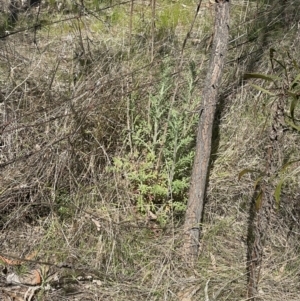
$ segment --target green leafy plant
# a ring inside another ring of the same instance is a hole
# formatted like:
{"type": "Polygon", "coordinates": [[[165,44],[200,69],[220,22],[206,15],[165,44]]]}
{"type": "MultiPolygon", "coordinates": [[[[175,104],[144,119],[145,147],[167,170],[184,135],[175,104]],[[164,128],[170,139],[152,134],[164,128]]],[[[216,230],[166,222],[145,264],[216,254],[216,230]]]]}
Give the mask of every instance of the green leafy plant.
{"type": "Polygon", "coordinates": [[[57,211],[58,216],[63,220],[68,218],[72,217],[73,211],[72,213],[72,209],[70,206],[70,198],[69,194],[65,191],[61,190],[63,191],[58,191],[55,197],[55,203],[57,211]]]}
{"type": "Polygon", "coordinates": [[[194,142],[195,138],[194,131],[197,120],[197,115],[188,111],[196,106],[196,101],[192,99],[192,83],[182,91],[182,94],[176,96],[179,101],[172,101],[173,93],[173,86],[170,75],[167,73],[162,76],[161,85],[156,92],[148,95],[148,109],[146,113],[139,110],[138,103],[138,97],[134,97],[130,100],[128,116],[130,127],[124,135],[127,142],[125,142],[127,153],[114,158],[114,164],[111,170],[121,175],[126,182],[133,196],[133,201],[140,212],[145,213],[150,211],[158,215],[157,218],[162,224],[166,223],[168,214],[171,210],[176,213],[182,213],[186,207],[186,192],[189,185],[189,176],[194,154],[194,142]]]}

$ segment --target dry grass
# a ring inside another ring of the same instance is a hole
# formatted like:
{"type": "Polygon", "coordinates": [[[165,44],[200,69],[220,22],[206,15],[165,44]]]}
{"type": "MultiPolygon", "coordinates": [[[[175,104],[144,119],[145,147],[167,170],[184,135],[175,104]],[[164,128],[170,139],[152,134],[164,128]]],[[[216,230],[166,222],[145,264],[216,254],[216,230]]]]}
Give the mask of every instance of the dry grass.
{"type": "MultiPolygon", "coordinates": [[[[43,284],[34,297],[39,300],[203,300],[209,295],[209,300],[246,300],[246,262],[249,207],[254,191],[255,175],[247,174],[238,182],[238,173],[246,168],[257,169],[265,165],[264,154],[270,122],[268,118],[269,100],[252,89],[240,76],[246,71],[269,72],[268,48],[273,47],[283,52],[287,46],[291,56],[297,60],[298,39],[299,33],[295,27],[296,17],[291,11],[291,3],[283,13],[288,27],[280,28],[281,13],[276,6],[267,6],[261,15],[256,14],[256,6],[250,1],[234,1],[232,7],[232,39],[226,69],[215,138],[214,151],[203,224],[201,251],[196,267],[192,270],[180,259],[181,226],[182,217],[168,212],[168,223],[164,227],[137,211],[133,201],[136,191],[130,191],[123,175],[109,170],[115,156],[125,156],[128,151],[126,141],[130,127],[128,115],[128,105],[130,97],[137,99],[136,109],[142,116],[147,109],[149,94],[155,94],[159,89],[161,66],[166,66],[166,56],[172,79],[179,87],[176,100],[184,100],[183,93],[191,62],[197,67],[195,97],[200,94],[209,52],[209,40],[212,15],[209,8],[203,10],[192,31],[183,56],[183,72],[177,73],[182,44],[190,25],[188,21],[193,17],[195,5],[188,0],[183,6],[182,20],[175,4],[171,3],[174,15],[172,22],[167,19],[166,14],[169,4],[157,3],[160,9],[157,36],[151,37],[150,8],[137,3],[134,9],[131,46],[128,37],[131,5],[121,7],[97,18],[89,14],[80,18],[45,26],[41,30],[21,32],[0,41],[1,139],[0,168],[0,228],[1,254],[12,254],[21,258],[35,251],[35,259],[45,271],[43,284]],[[266,33],[257,34],[257,29],[269,15],[271,7],[273,21],[268,23],[266,33]],[[151,43],[155,40],[154,57],[151,56],[151,43]]],[[[299,163],[295,162],[289,171],[287,184],[283,187],[280,209],[272,218],[265,246],[259,293],[262,300],[298,300],[299,224],[299,163]]],[[[299,133],[287,130],[277,158],[298,158],[299,133]]],[[[0,276],[1,290],[5,285],[6,274],[0,276]]],[[[27,265],[38,265],[32,262],[27,265]]]]}

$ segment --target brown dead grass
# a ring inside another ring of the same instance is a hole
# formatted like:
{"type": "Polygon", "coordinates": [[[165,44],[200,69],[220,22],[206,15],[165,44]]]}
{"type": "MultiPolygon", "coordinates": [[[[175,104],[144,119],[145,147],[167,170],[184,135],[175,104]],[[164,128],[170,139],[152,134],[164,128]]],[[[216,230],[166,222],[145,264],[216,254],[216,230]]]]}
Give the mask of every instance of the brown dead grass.
{"type": "MultiPolygon", "coordinates": [[[[128,52],[128,40],[117,29],[116,24],[102,36],[89,28],[92,17],[88,16],[79,27],[77,20],[37,31],[38,48],[31,42],[34,32],[16,34],[0,42],[0,63],[2,74],[0,78],[2,100],[1,107],[2,129],[1,143],[0,206],[1,218],[0,253],[24,257],[33,251],[37,252],[36,261],[27,264],[45,267],[44,284],[35,295],[37,300],[190,300],[204,300],[207,294],[210,300],[246,300],[247,226],[255,176],[248,174],[238,181],[238,173],[245,168],[259,168],[264,165],[264,151],[269,123],[263,108],[267,100],[237,78],[245,71],[268,72],[268,47],[255,41],[239,47],[247,36],[232,41],[229,61],[224,78],[224,103],[218,129],[203,224],[201,251],[196,267],[192,270],[181,260],[178,252],[181,241],[181,220],[170,215],[170,222],[164,228],[137,212],[131,198],[133,194],[122,181],[122,176],[107,172],[106,167],[111,165],[113,156],[126,153],[124,138],[127,126],[127,97],[133,92],[140,97],[139,108],[143,112],[148,93],[156,92],[162,52],[167,51],[172,66],[176,66],[186,32],[183,24],[177,42],[164,40],[162,45],[157,41],[157,53],[153,62],[149,62],[150,36],[137,35],[133,42],[138,46],[133,54],[128,52]]],[[[280,209],[272,218],[264,252],[264,261],[261,271],[259,296],[263,300],[298,300],[299,218],[299,164],[294,163],[287,186],[283,190],[280,209]]],[[[290,44],[291,57],[297,57],[297,33],[291,21],[291,27],[278,33],[283,40],[280,44],[275,38],[268,45],[283,48],[290,44]]],[[[288,153],[298,156],[299,134],[288,130],[278,155],[283,157],[288,153]]],[[[186,71],[191,57],[197,66],[204,66],[203,59],[208,56],[196,46],[187,44],[183,65],[186,71]]],[[[234,24],[244,21],[252,24],[255,20],[251,14],[251,1],[234,1],[232,10],[243,12],[234,24]]],[[[191,35],[198,39],[205,39],[208,33],[195,27],[191,35]]],[[[1,288],[7,289],[5,282],[6,274],[1,273],[1,288]]],[[[233,35],[244,31],[237,26],[233,26],[233,35]]],[[[200,84],[205,70],[199,70],[200,84]]],[[[286,16],[293,16],[286,10],[286,16]]]]}

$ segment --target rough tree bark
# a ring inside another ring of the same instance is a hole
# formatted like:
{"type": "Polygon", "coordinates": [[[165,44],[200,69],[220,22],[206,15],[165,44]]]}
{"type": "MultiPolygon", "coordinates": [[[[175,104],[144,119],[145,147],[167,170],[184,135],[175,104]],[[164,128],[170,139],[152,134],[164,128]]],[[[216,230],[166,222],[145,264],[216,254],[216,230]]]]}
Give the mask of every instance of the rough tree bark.
{"type": "Polygon", "coordinates": [[[229,0],[216,0],[216,8],[213,43],[212,48],[212,52],[202,97],[202,104],[200,112],[197,136],[196,152],[195,156],[189,193],[189,197],[185,219],[184,228],[184,232],[183,255],[185,259],[192,263],[197,257],[199,248],[200,226],[204,203],[211,151],[213,124],[218,100],[218,92],[221,80],[224,63],[227,51],[227,47],[229,36],[229,0]]]}
{"type": "MultiPolygon", "coordinates": [[[[275,203],[273,193],[273,189],[267,180],[262,182],[255,196],[252,200],[248,230],[247,241],[248,248],[247,253],[247,261],[248,281],[247,298],[254,301],[263,300],[259,296],[258,290],[260,277],[260,273],[263,260],[265,242],[268,235],[269,227],[271,220],[275,220],[275,213],[273,204],[275,203]]],[[[266,179],[269,179],[278,172],[283,163],[279,151],[282,144],[283,137],[286,126],[284,119],[285,100],[282,96],[273,103],[271,112],[272,118],[272,123],[269,132],[269,142],[266,147],[265,154],[266,167],[265,170],[266,179]]]]}

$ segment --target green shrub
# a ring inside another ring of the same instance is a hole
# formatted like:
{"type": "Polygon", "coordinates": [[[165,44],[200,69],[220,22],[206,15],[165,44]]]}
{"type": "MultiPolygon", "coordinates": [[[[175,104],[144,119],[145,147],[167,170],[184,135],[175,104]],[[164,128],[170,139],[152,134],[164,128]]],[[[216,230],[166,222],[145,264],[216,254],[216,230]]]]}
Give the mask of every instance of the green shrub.
{"type": "Polygon", "coordinates": [[[193,114],[190,110],[196,106],[196,101],[192,99],[192,83],[183,89],[174,102],[174,86],[172,82],[170,73],[166,72],[162,77],[158,91],[149,95],[147,112],[140,112],[139,107],[140,100],[136,97],[131,98],[128,110],[130,129],[124,133],[126,153],[114,158],[114,164],[111,170],[122,176],[133,196],[133,202],[141,213],[149,212],[158,213],[158,220],[162,223],[166,223],[169,211],[180,215],[186,208],[186,194],[190,180],[189,176],[194,156],[195,126],[197,122],[197,114],[193,114]]]}

